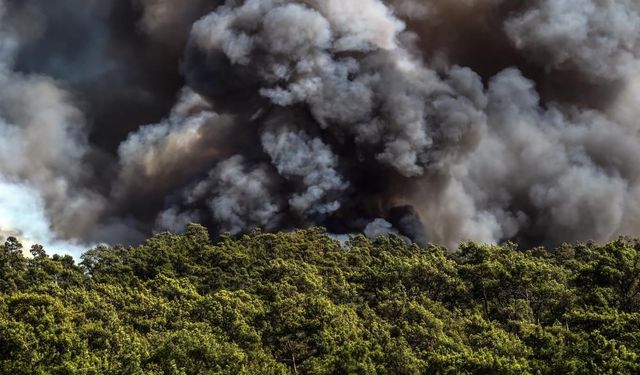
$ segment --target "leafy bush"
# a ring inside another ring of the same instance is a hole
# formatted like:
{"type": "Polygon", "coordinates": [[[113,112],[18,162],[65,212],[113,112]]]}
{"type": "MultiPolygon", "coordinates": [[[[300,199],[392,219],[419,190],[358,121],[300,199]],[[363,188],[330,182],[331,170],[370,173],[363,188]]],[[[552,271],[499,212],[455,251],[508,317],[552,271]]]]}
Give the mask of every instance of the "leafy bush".
{"type": "Polygon", "coordinates": [[[257,231],[237,239],[223,237],[215,244],[210,241],[205,228],[192,224],[184,235],[160,233],[138,247],[99,247],[85,253],[79,266],[69,257],[49,256],[37,245],[26,258],[19,243],[12,238],[0,247],[0,374],[330,374],[334,373],[365,374],[529,374],[640,373],[640,242],[623,238],[604,245],[588,244],[565,245],[553,250],[522,250],[510,243],[499,246],[465,243],[453,254],[440,246],[417,247],[395,237],[381,237],[374,241],[356,235],[343,245],[318,228],[273,234],[257,231]]]}

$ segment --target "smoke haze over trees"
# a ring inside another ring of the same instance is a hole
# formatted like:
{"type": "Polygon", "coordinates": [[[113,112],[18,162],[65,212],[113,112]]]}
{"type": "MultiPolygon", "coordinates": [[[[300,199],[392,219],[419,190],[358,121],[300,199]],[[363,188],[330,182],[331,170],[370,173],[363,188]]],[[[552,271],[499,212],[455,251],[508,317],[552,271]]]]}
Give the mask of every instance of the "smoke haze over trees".
{"type": "Polygon", "coordinates": [[[454,248],[461,239],[494,242],[512,240],[525,246],[587,240],[607,241],[621,234],[637,235],[640,228],[640,80],[640,4],[634,0],[538,0],[518,2],[502,0],[432,1],[404,0],[229,0],[225,1],[119,0],[0,0],[0,233],[63,250],[99,242],[136,243],[155,230],[183,230],[188,222],[204,222],[214,232],[243,233],[259,227],[268,230],[324,225],[333,233],[397,233],[421,243],[436,242],[454,248]]]}

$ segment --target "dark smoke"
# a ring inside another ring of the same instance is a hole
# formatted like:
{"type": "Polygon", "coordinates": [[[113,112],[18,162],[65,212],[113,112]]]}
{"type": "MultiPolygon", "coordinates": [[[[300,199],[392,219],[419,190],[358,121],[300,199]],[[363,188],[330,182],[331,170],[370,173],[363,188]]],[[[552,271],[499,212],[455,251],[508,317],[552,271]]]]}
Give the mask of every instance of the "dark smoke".
{"type": "Polygon", "coordinates": [[[554,245],[563,241],[606,240],[621,234],[640,235],[640,129],[638,103],[640,99],[640,4],[633,0],[537,0],[522,2],[499,0],[296,0],[192,1],[162,0],[0,0],[0,232],[44,243],[59,251],[102,241],[132,243],[157,230],[181,230],[191,221],[207,223],[213,232],[242,233],[257,227],[273,230],[324,224],[334,233],[399,234],[420,243],[431,241],[451,246],[468,239],[491,242],[513,240],[526,245],[554,245]]]}

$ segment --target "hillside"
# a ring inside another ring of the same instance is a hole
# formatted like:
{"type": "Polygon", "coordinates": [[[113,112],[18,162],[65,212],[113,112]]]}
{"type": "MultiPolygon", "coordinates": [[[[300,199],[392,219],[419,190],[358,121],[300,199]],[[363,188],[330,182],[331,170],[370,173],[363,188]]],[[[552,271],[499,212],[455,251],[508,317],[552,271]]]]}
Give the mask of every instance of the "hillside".
{"type": "Polygon", "coordinates": [[[553,250],[522,250],[513,245],[493,246],[468,243],[452,254],[437,246],[421,248],[394,237],[382,237],[373,242],[359,235],[343,246],[318,228],[271,235],[257,231],[237,239],[225,237],[213,244],[202,226],[191,225],[184,235],[161,233],[135,248],[96,248],[86,253],[78,266],[71,257],[49,256],[39,247],[31,248],[32,258],[23,257],[21,245],[10,238],[0,249],[0,374],[325,374],[329,373],[468,374],[640,374],[640,242],[624,238],[604,245],[588,244],[565,245],[553,250]]]}

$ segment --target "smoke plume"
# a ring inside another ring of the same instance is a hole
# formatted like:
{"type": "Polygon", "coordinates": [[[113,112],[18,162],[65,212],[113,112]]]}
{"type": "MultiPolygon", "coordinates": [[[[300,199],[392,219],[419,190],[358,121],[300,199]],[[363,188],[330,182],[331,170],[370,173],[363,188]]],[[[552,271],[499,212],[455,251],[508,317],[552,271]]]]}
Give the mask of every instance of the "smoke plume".
{"type": "Polygon", "coordinates": [[[224,1],[128,0],[0,0],[0,232],[75,250],[78,245],[102,242],[134,243],[156,230],[181,230],[191,221],[206,223],[213,233],[239,234],[255,228],[281,230],[322,224],[334,233],[399,234],[419,243],[433,241],[454,248],[460,240],[515,241],[524,245],[555,245],[565,241],[606,240],[622,234],[640,235],[640,77],[640,5],[634,0],[537,0],[526,2],[495,0],[228,0],[224,1]]]}

